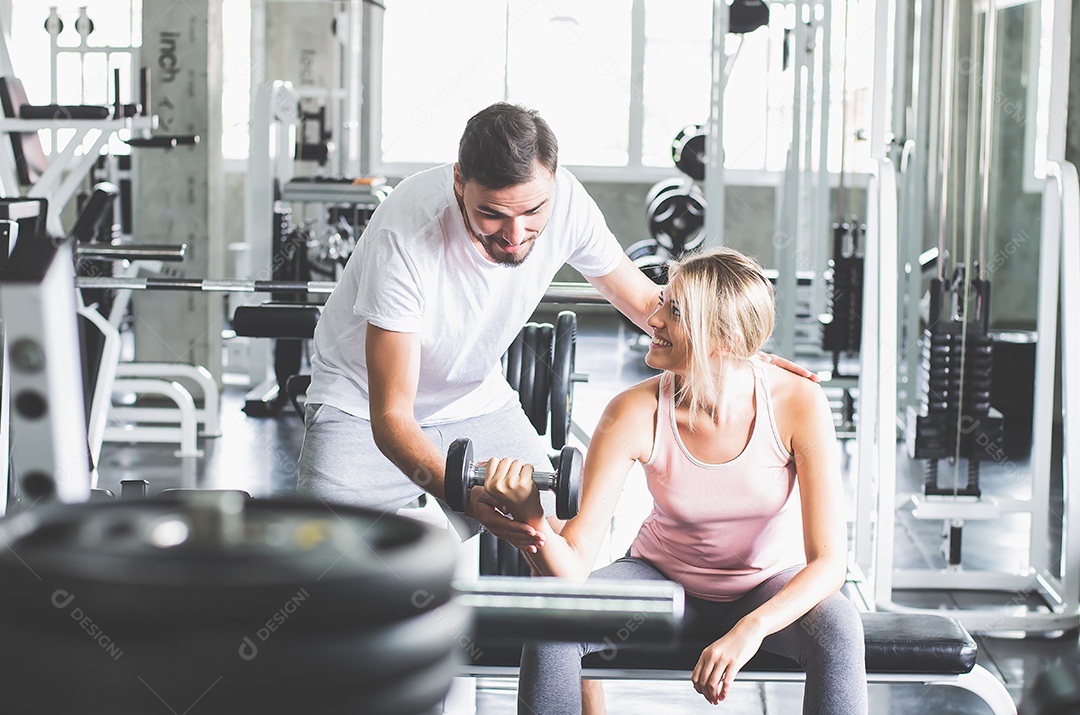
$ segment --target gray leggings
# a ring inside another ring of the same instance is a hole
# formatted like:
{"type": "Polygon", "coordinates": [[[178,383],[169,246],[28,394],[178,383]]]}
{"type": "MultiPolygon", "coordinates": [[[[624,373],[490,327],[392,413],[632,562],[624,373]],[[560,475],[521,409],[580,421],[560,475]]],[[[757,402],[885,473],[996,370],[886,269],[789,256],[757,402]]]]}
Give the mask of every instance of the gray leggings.
{"type": "MultiPolygon", "coordinates": [[[[863,636],[860,617],[853,604],[840,594],[833,594],[790,626],[764,639],[761,649],[796,660],[806,672],[803,713],[809,715],[863,715],[868,711],[863,636]]],[[[518,711],[520,715],[566,715],[581,713],[580,677],[582,656],[610,647],[610,643],[531,643],[524,646],[521,662],[518,711]]],[[[684,632],[713,633],[717,639],[741,618],[774,596],[800,568],[795,568],[777,574],[736,601],[720,603],[687,596],[684,632]]],[[[593,573],[590,578],[609,580],[669,580],[643,559],[625,557],[593,573]]]]}

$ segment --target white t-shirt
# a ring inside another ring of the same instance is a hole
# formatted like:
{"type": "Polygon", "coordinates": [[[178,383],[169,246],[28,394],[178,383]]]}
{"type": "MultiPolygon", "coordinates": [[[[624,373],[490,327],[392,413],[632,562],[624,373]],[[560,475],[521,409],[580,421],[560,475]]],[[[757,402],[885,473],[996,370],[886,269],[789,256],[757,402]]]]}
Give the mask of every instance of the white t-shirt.
{"type": "Polygon", "coordinates": [[[517,266],[498,265],[485,258],[469,237],[454,193],[452,165],[443,165],[404,179],[375,211],[344,270],[341,280],[327,301],[314,334],[311,383],[306,397],[311,403],[325,403],[358,417],[370,419],[365,347],[367,323],[389,331],[419,334],[421,339],[419,383],[414,413],[422,427],[494,412],[517,398],[503,376],[499,360],[535,309],[557,271],[567,262],[587,277],[603,276],[616,268],[623,252],[592,198],[566,169],[556,170],[552,216],[525,261],[517,266]]]}

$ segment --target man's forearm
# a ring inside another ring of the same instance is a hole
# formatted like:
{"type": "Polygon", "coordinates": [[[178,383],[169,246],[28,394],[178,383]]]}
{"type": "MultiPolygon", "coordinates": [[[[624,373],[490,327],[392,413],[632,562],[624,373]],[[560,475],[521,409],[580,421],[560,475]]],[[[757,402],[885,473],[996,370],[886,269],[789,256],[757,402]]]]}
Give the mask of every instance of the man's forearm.
{"type": "Polygon", "coordinates": [[[407,417],[393,416],[383,416],[377,419],[373,414],[372,425],[375,442],[382,453],[409,478],[438,499],[444,499],[444,479],[445,459],[411,416],[407,417]]]}

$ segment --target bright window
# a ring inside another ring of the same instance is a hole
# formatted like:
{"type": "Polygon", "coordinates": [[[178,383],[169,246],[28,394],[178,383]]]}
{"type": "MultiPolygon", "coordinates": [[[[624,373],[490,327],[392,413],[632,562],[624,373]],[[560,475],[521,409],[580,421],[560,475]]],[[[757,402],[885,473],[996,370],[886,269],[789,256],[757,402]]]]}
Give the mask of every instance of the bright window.
{"type": "Polygon", "coordinates": [[[225,159],[247,159],[249,150],[249,129],[252,74],[258,70],[251,67],[250,29],[251,17],[249,0],[222,0],[222,22],[224,28],[228,28],[222,50],[222,154],[225,159]]]}
{"type": "MultiPolygon", "coordinates": [[[[559,136],[562,163],[616,169],[671,166],[670,146],[680,128],[709,120],[713,3],[692,0],[596,0],[586,3],[555,0],[539,3],[523,0],[477,0],[466,15],[457,4],[428,0],[389,0],[383,17],[380,138],[373,164],[384,170],[453,160],[462,127],[471,114],[495,101],[507,100],[538,109],[559,136]],[[634,25],[634,12],[643,12],[644,22],[634,25]]],[[[784,58],[795,13],[795,4],[773,2],[770,25],[743,36],[729,35],[725,43],[728,69],[724,126],[725,164],[730,169],[783,171],[791,141],[794,78],[784,58]]],[[[863,171],[869,153],[853,139],[858,129],[868,129],[868,63],[850,63],[846,104],[843,100],[845,2],[832,4],[830,52],[825,62],[831,80],[829,170],[839,171],[842,143],[846,143],[845,171],[863,171]],[[846,141],[840,135],[845,109],[847,114],[846,141]]],[[[872,57],[872,13],[861,3],[850,4],[848,57],[872,57]]]]}
{"type": "MultiPolygon", "coordinates": [[[[7,47],[14,75],[20,79],[31,104],[43,105],[52,103],[52,50],[50,33],[45,29],[51,6],[55,6],[63,28],[57,37],[56,74],[56,101],[60,104],[111,104],[113,100],[113,70],[119,68],[121,75],[121,101],[125,103],[137,101],[135,68],[139,57],[124,51],[106,52],[104,48],[138,48],[141,44],[141,0],[52,0],[46,3],[39,0],[12,0],[12,26],[7,47]],[[83,45],[76,27],[81,8],[85,8],[93,28],[83,45]]],[[[129,147],[114,135],[109,144],[110,154],[129,154],[129,147]]],[[[56,131],[56,143],[64,147],[73,131],[61,129],[56,131]]],[[[53,132],[41,132],[44,151],[52,152],[53,132]]],[[[94,137],[87,137],[84,149],[90,147],[94,137]]]]}
{"type": "Polygon", "coordinates": [[[672,166],[671,145],[678,131],[685,126],[705,123],[709,116],[711,73],[712,4],[698,0],[645,0],[644,59],[642,93],[643,111],[642,142],[642,164],[646,166],[672,166]]]}
{"type": "Polygon", "coordinates": [[[380,147],[383,162],[439,163],[455,157],[460,128],[477,109],[503,98],[506,60],[506,0],[473,0],[465,13],[460,3],[416,0],[390,0],[384,14],[382,52],[383,81],[381,98],[382,132],[380,147]]]}

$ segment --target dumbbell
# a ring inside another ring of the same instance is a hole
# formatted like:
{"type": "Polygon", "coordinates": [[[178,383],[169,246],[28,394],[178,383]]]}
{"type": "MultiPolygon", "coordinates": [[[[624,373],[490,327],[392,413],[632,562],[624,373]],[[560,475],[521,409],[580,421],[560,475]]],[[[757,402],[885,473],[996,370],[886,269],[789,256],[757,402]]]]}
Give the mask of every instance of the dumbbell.
{"type": "MultiPolygon", "coordinates": [[[[561,449],[556,472],[533,470],[532,478],[538,489],[554,491],[556,496],[556,515],[563,520],[570,519],[577,515],[580,502],[580,488],[583,458],[579,450],[571,446],[565,446],[561,449]]],[[[469,491],[474,486],[483,486],[486,476],[486,465],[474,463],[472,444],[468,438],[460,438],[453,441],[447,453],[444,488],[447,505],[456,512],[464,513],[467,507],[469,491]]]]}

